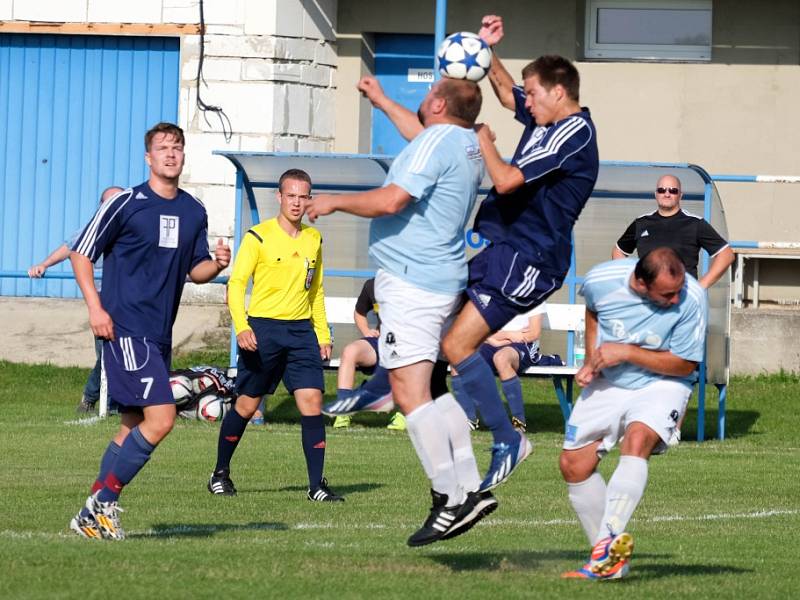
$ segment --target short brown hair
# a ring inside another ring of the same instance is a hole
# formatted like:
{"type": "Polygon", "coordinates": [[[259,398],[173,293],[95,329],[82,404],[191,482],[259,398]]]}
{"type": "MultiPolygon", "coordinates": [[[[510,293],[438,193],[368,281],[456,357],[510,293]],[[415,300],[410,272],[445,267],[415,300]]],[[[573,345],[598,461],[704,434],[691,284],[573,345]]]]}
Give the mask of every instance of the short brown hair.
{"type": "Polygon", "coordinates": [[[146,152],[149,152],[152,140],[157,134],[162,133],[168,135],[172,135],[179,142],[183,145],[185,145],[184,131],[181,128],[174,124],[166,122],[160,122],[147,131],[144,139],[146,152]]]}
{"type": "Polygon", "coordinates": [[[306,182],[309,186],[309,190],[312,185],[311,179],[307,172],[303,170],[299,169],[289,169],[282,174],[279,179],[278,186],[279,191],[282,191],[282,185],[285,180],[289,179],[306,182]]]}
{"type": "Polygon", "coordinates": [[[544,55],[525,66],[522,71],[523,80],[532,76],[537,75],[542,86],[548,90],[552,89],[556,85],[561,85],[565,90],[569,98],[577,102],[579,101],[580,76],[575,66],[567,59],[558,55],[544,55]]]}
{"type": "Polygon", "coordinates": [[[634,276],[641,281],[649,288],[662,272],[667,271],[670,277],[675,278],[684,276],[685,272],[685,267],[680,257],[674,249],[664,246],[652,250],[639,259],[635,266],[634,272],[634,276]]]}
{"type": "Polygon", "coordinates": [[[437,97],[442,98],[446,101],[448,115],[464,122],[470,127],[474,125],[482,106],[482,95],[480,87],[474,82],[466,80],[443,78],[439,83],[434,93],[437,97]]]}

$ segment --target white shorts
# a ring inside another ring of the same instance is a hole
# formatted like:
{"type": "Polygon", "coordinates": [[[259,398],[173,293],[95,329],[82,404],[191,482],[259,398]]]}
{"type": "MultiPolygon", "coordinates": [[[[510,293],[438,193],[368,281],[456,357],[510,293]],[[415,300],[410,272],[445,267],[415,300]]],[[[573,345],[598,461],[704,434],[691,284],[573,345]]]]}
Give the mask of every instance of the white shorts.
{"type": "Polygon", "coordinates": [[[425,361],[435,362],[439,356],[441,339],[451,325],[462,303],[462,293],[450,294],[434,293],[417,287],[379,268],[375,278],[375,299],[380,308],[379,362],[381,366],[388,369],[393,369],[425,361]]]}
{"type": "Polygon", "coordinates": [[[580,394],[567,424],[563,449],[575,450],[601,440],[597,453],[601,456],[610,451],[624,434],[626,428],[633,422],[641,422],[657,433],[661,440],[652,453],[657,454],[665,452],[669,439],[686,407],[691,391],[686,385],[673,380],[661,380],[635,390],[616,387],[602,377],[592,381],[580,394]]]}

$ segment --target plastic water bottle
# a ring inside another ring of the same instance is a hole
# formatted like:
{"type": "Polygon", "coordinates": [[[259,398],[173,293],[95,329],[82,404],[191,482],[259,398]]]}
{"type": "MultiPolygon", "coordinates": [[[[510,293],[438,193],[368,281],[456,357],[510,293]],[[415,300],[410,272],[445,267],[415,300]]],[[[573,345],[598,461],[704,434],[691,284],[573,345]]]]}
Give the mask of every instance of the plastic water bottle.
{"type": "Polygon", "coordinates": [[[574,365],[577,367],[582,367],[585,359],[585,324],[582,318],[579,323],[579,327],[576,329],[574,339],[574,365]]]}

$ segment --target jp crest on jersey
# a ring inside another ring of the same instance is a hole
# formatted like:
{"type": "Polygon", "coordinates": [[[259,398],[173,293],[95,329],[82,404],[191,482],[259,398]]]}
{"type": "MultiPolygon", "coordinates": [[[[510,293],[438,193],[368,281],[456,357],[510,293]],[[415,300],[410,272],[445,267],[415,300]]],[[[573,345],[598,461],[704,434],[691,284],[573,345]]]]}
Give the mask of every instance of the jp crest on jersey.
{"type": "Polygon", "coordinates": [[[486,76],[490,67],[492,58],[492,52],[490,48],[478,35],[468,32],[460,32],[449,35],[441,44],[437,54],[440,74],[444,77],[459,79],[466,79],[477,83],[486,76]]]}
{"type": "Polygon", "coordinates": [[[214,394],[205,394],[199,399],[197,407],[197,417],[201,420],[212,422],[222,421],[229,407],[224,398],[214,394]]]}

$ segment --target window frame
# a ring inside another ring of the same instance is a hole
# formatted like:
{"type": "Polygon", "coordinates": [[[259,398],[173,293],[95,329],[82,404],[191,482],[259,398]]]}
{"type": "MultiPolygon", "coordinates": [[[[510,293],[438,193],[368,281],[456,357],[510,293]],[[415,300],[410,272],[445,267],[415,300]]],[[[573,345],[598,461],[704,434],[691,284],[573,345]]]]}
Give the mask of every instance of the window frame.
{"type": "Polygon", "coordinates": [[[584,55],[586,59],[595,60],[675,61],[688,62],[710,62],[712,57],[713,13],[713,0],[586,0],[585,39],[584,55]],[[610,44],[597,42],[598,11],[602,9],[623,9],[658,10],[707,10],[712,12],[712,26],[708,45],[656,44],[610,44]]]}

